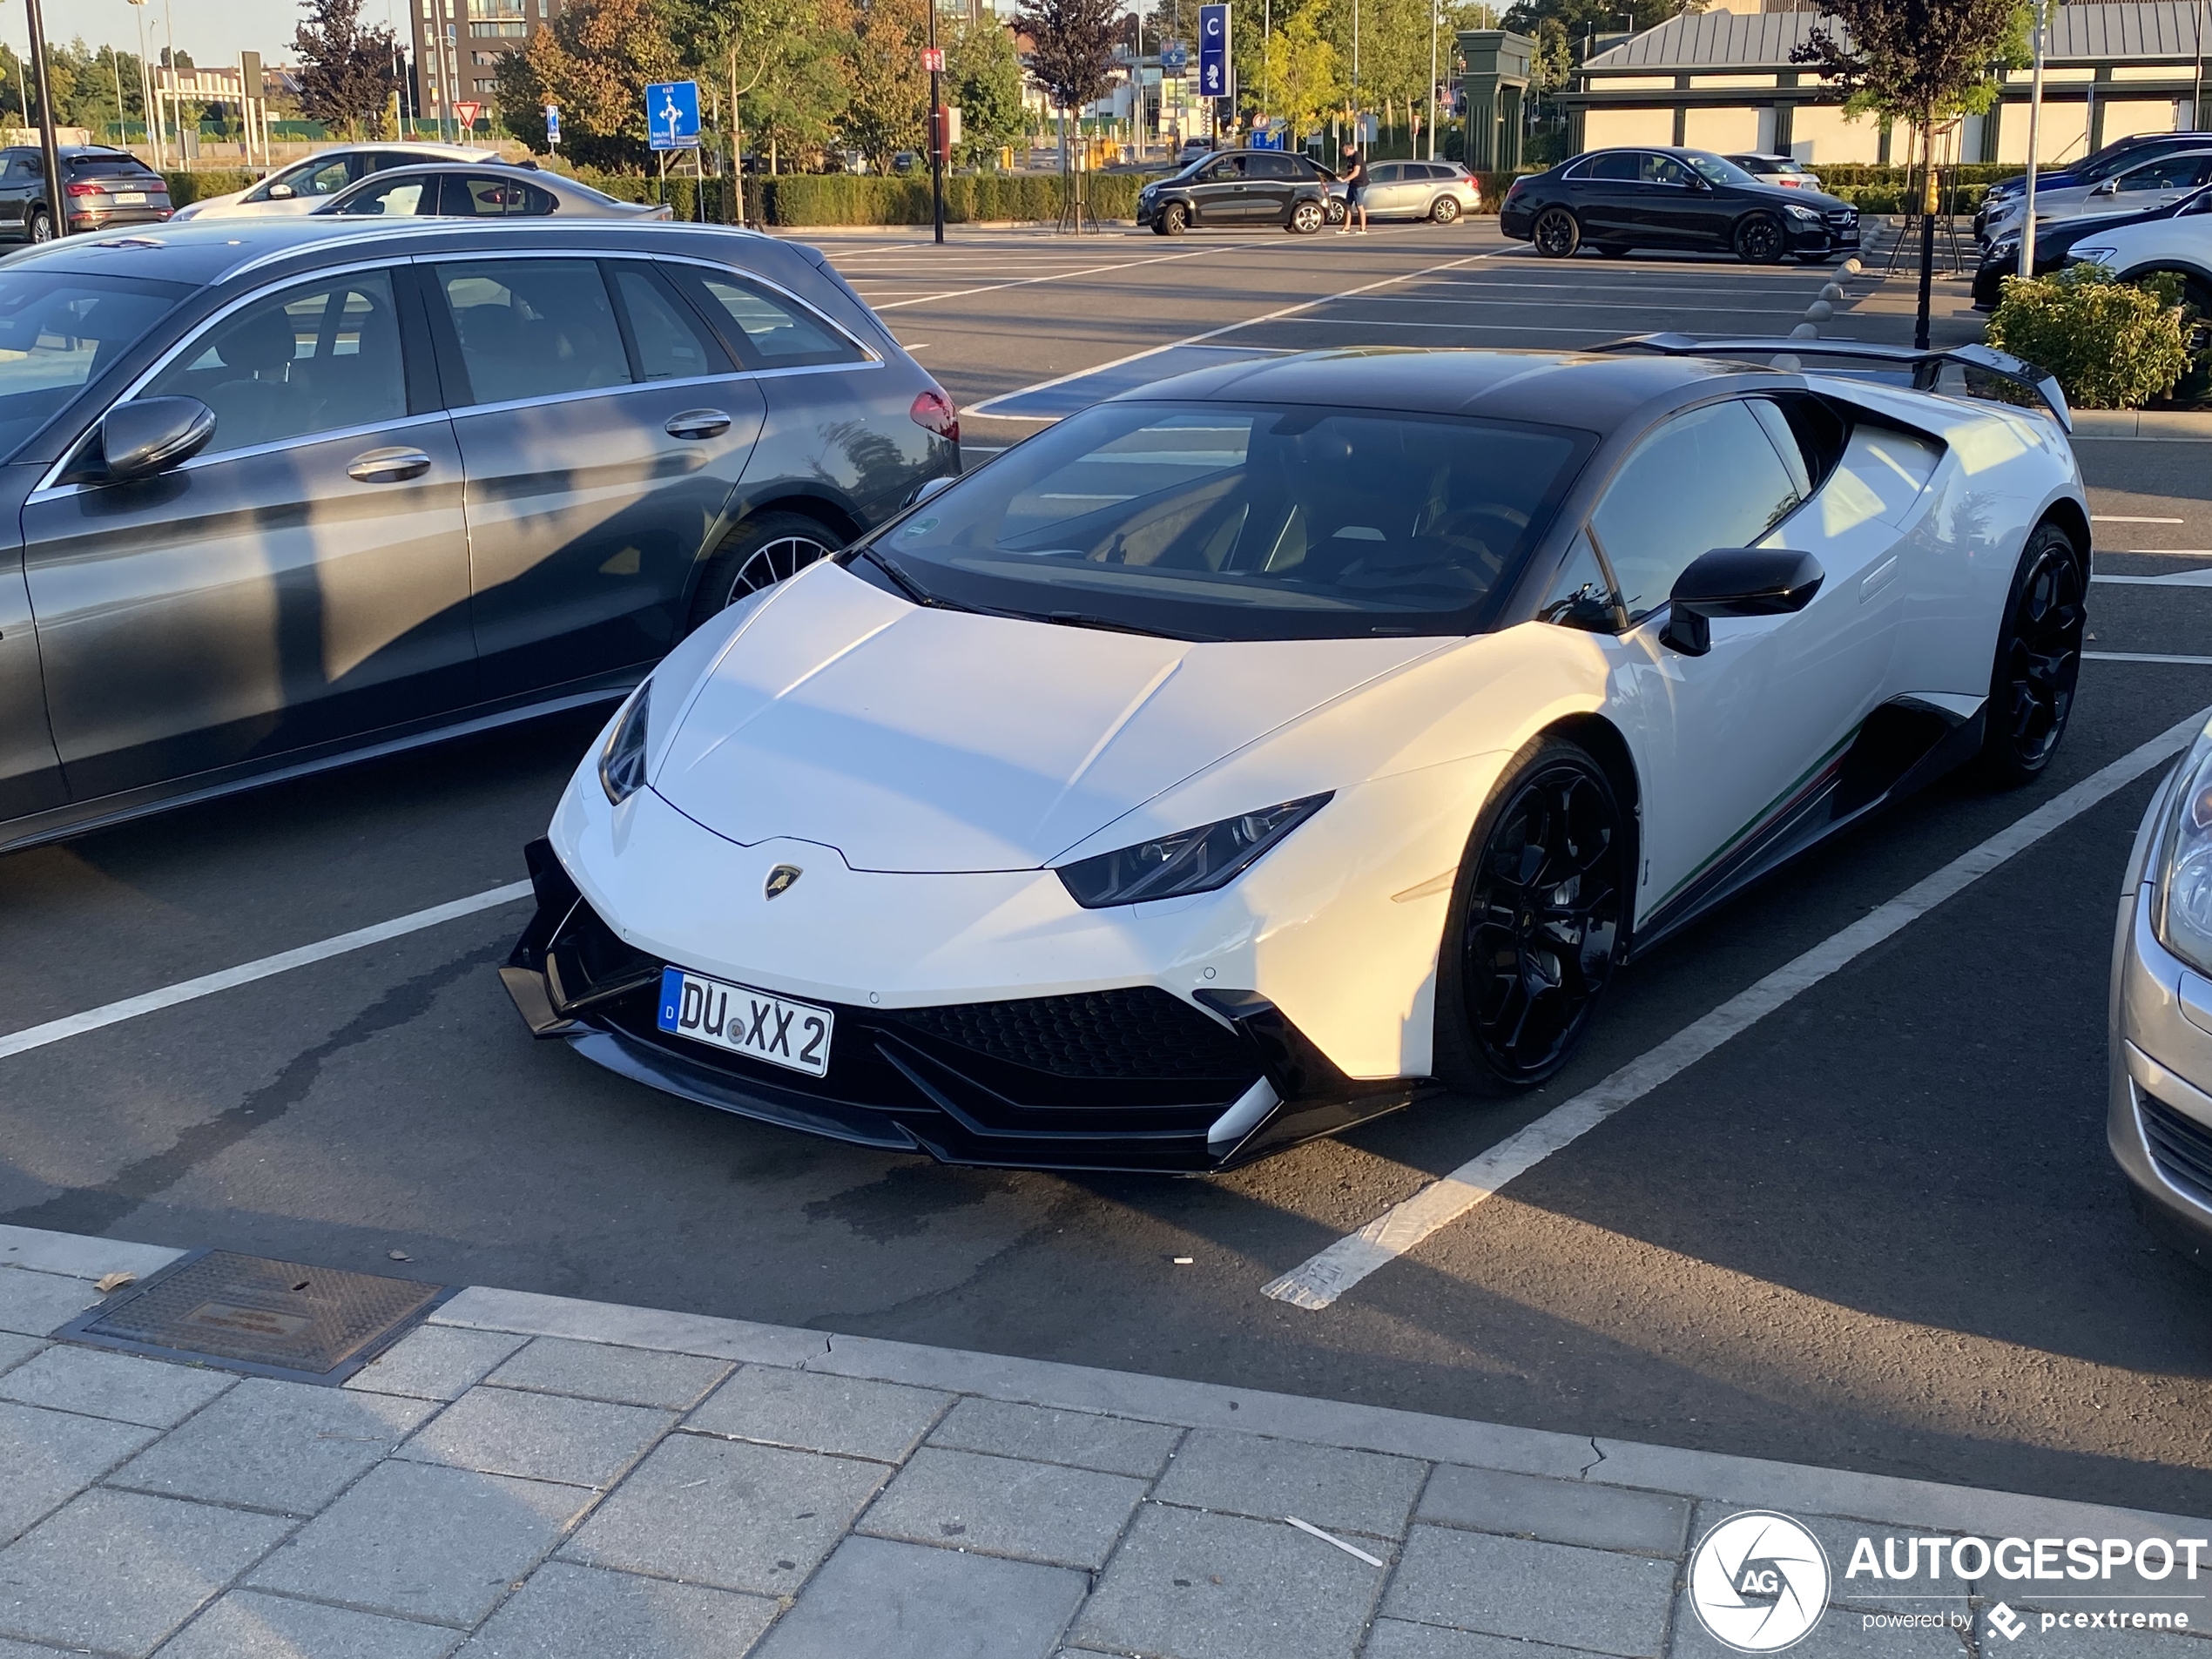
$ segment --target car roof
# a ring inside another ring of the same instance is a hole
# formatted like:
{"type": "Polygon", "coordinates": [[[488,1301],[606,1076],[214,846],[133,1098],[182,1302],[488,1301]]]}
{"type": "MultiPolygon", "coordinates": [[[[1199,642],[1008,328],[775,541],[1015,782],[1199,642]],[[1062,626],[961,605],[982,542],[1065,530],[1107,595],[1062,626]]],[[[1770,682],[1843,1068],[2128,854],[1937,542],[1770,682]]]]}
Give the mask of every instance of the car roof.
{"type": "Polygon", "coordinates": [[[580,246],[594,237],[635,239],[637,253],[687,241],[710,258],[714,239],[745,239],[752,263],[786,249],[803,259],[799,247],[751,231],[621,218],[546,216],[497,220],[329,217],[314,214],[191,219],[132,227],[125,232],[84,234],[26,247],[3,261],[10,269],[30,266],[75,274],[130,275],[204,287],[324,248],[394,243],[393,258],[463,246],[524,245],[537,238],[577,239],[580,246]]]}
{"type": "Polygon", "coordinates": [[[1123,394],[1115,401],[1285,403],[1452,415],[1572,427],[1606,435],[1651,404],[1708,381],[1742,378],[1747,372],[1742,364],[1687,357],[1530,350],[1372,347],[1335,348],[1202,370],[1123,394]]]}

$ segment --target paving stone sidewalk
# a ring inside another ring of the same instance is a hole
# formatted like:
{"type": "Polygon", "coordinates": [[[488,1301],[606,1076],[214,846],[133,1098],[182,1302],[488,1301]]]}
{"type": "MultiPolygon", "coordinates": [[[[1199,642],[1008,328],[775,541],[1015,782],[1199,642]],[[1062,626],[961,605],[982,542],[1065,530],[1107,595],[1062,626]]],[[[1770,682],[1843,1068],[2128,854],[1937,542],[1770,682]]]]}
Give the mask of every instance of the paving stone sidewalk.
{"type": "MultiPolygon", "coordinates": [[[[1833,1562],[1835,1604],[1794,1654],[1979,1656],[1993,1650],[1985,1615],[2000,1596],[2033,1618],[2030,1586],[1978,1582],[1947,1600],[1898,1600],[1843,1573],[1859,1534],[2170,1537],[2208,1530],[2177,1518],[1557,1434],[1204,1385],[480,1288],[462,1291],[341,1389],[266,1380],[47,1339],[98,1297],[92,1280],[113,1270],[151,1274],[175,1251],[0,1227],[0,1659],[69,1652],[203,1659],[1064,1659],[1126,1654],[1181,1659],[1651,1659],[1723,1655],[1684,1604],[1685,1556],[1706,1528],[1748,1507],[1783,1510],[1812,1527],[1833,1562]],[[1890,1628],[1882,1614],[1956,1614],[1952,1627],[1890,1628]]],[[[2088,1644],[2028,1643],[2021,1651],[2212,1659],[2195,1637],[2129,1633],[2088,1644]]]]}

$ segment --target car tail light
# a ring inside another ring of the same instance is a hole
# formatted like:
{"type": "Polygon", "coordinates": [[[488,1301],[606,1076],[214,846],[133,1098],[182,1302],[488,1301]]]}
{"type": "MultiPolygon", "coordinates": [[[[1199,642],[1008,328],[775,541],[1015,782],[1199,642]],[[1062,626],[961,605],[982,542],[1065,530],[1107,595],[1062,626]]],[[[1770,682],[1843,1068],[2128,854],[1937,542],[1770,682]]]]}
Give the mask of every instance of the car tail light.
{"type": "Polygon", "coordinates": [[[1506,199],[1509,200],[1519,195],[1522,191],[1527,181],[1525,178],[1517,178],[1507,190],[1506,199]]]}
{"type": "Polygon", "coordinates": [[[72,197],[84,197],[105,193],[106,187],[100,184],[84,182],[76,182],[66,185],[66,193],[72,197]]]}
{"type": "Polygon", "coordinates": [[[916,395],[910,408],[910,416],[917,424],[955,443],[960,440],[960,428],[955,406],[944,392],[934,387],[916,395]]]}

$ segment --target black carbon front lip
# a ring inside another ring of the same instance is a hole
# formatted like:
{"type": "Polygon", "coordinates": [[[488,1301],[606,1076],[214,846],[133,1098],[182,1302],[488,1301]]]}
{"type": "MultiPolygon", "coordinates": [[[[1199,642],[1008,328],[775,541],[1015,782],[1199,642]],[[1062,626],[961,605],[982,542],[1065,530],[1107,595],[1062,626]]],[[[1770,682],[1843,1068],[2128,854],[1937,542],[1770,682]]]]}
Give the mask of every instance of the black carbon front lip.
{"type": "Polygon", "coordinates": [[[1349,1080],[1264,998],[1240,991],[1202,994],[1227,1029],[1182,1003],[1178,1013],[1203,1029],[1196,1044],[1138,1021],[1160,1061],[1043,1066],[1014,1058],[986,1035],[961,1040],[981,1014],[1121,997],[1159,999],[1137,1010],[1148,1018],[1180,1001],[1152,988],[947,1008],[889,1010],[838,1004],[829,1075],[819,1081],[658,1028],[660,962],[626,947],[583,900],[544,841],[526,849],[540,906],[500,975],[534,1035],[569,1040],[583,1056],[631,1079],[698,1103],[815,1135],[884,1150],[921,1152],[947,1163],[1076,1170],[1188,1173],[1224,1169],[1405,1105],[1430,1085],[1424,1079],[1349,1080]],[[1272,1109],[1232,1139],[1211,1141],[1208,1133],[1228,1109],[1264,1081],[1278,1100],[1272,1109]]]}

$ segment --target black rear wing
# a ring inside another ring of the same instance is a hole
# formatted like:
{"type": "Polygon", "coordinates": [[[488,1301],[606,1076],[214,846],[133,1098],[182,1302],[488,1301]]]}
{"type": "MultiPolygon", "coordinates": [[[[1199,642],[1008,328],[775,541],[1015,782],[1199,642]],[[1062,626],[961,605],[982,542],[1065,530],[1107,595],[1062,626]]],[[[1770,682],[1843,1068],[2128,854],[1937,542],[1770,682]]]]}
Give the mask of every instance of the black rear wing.
{"type": "Polygon", "coordinates": [[[2071,413],[2064,394],[2055,378],[2040,368],[1981,344],[1938,350],[1839,340],[1757,337],[1700,337],[1680,334],[1657,334],[1628,337],[1590,348],[1601,352],[1647,352],[1662,355],[1757,360],[1760,367],[1782,368],[1777,358],[1796,360],[1785,365],[1789,372],[1799,372],[1807,359],[1837,360],[1842,373],[1851,372],[1844,360],[1857,360],[1885,377],[1904,374],[1913,390],[1969,395],[1995,396],[1995,400],[2046,409],[2066,432],[2073,429],[2071,413]]]}

